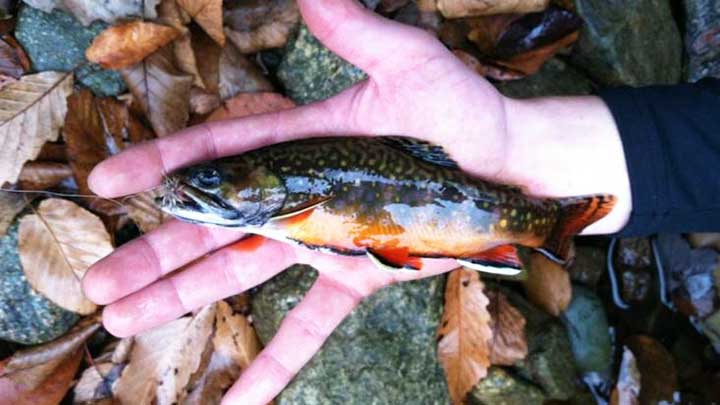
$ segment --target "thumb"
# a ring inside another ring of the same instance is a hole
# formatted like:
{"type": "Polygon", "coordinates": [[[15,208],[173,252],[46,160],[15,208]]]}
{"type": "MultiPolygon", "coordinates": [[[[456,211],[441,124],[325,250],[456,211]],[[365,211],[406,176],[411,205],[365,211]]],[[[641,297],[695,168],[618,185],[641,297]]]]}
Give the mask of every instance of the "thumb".
{"type": "Polygon", "coordinates": [[[448,52],[443,45],[428,33],[420,29],[386,19],[367,9],[355,0],[297,0],[303,17],[311,32],[329,49],[375,78],[384,74],[400,70],[411,61],[415,63],[432,57],[442,52],[448,52]]]}

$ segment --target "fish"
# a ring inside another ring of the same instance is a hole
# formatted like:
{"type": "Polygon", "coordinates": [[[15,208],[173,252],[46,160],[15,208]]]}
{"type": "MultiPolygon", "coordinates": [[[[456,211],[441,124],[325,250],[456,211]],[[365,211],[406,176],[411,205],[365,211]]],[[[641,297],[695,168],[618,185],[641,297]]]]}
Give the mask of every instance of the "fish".
{"type": "Polygon", "coordinates": [[[548,198],[529,195],[520,187],[490,181],[465,173],[440,146],[409,137],[386,136],[382,137],[332,137],[304,139],[270,145],[238,155],[201,163],[179,169],[164,177],[163,193],[157,202],[163,211],[183,221],[204,225],[237,228],[245,232],[330,253],[355,256],[365,255],[382,270],[421,270],[423,258],[449,258],[468,268],[497,274],[516,275],[523,269],[516,247],[523,246],[537,250],[555,262],[566,265],[571,259],[571,242],[573,237],[611,211],[616,201],[616,196],[605,194],[559,198],[548,198]]]}

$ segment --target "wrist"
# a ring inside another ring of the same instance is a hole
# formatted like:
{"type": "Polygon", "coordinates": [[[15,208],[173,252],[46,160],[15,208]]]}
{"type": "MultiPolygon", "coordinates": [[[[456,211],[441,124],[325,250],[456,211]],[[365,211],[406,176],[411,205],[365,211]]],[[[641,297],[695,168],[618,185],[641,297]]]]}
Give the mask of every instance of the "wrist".
{"type": "Polygon", "coordinates": [[[622,142],[613,118],[608,108],[600,98],[591,96],[575,97],[552,97],[523,100],[505,99],[508,145],[507,162],[503,175],[506,180],[525,187],[531,195],[559,197],[607,193],[617,197],[616,206],[609,215],[586,229],[585,234],[613,233],[622,229],[627,222],[632,208],[630,185],[622,142]]]}

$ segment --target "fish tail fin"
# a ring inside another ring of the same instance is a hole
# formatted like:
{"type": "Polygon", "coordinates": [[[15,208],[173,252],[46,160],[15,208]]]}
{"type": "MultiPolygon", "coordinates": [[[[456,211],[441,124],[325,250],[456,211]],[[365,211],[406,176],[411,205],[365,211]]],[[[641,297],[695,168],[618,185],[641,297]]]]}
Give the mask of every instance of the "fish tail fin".
{"type": "Polygon", "coordinates": [[[615,196],[605,194],[580,197],[559,198],[560,210],[555,226],[541,247],[536,249],[552,260],[561,264],[568,264],[571,258],[572,238],[581,232],[588,226],[606,216],[612,209],[616,202],[615,196]]]}

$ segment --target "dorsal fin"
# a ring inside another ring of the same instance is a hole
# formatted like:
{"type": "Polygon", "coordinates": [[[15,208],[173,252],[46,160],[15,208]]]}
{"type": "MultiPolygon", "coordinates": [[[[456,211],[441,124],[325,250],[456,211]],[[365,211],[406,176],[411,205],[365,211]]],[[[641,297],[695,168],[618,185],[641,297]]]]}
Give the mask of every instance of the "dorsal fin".
{"type": "Polygon", "coordinates": [[[378,138],[384,143],[389,146],[400,150],[412,156],[425,161],[429,163],[453,169],[459,169],[458,164],[450,158],[441,146],[435,145],[428,142],[409,137],[393,136],[386,136],[378,138]]]}

